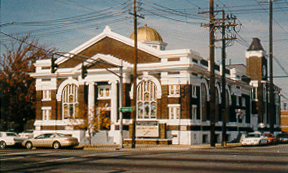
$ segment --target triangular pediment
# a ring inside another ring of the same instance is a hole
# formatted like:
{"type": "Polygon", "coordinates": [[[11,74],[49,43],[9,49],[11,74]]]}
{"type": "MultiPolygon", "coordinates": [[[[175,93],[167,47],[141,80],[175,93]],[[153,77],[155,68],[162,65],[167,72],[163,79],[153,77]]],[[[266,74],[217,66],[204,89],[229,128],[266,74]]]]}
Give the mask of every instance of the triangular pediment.
{"type": "Polygon", "coordinates": [[[117,68],[121,66],[125,67],[124,68],[132,66],[133,65],[127,62],[117,58],[110,55],[109,55],[98,54],[88,59],[84,62],[83,63],[78,61],[78,62],[77,66],[76,64],[72,71],[76,71],[81,70],[82,64],[83,64],[88,67],[87,68],[91,70],[92,69],[102,69],[107,68],[105,69],[117,68]]]}
{"type": "MultiPolygon", "coordinates": [[[[70,53],[74,55],[76,54],[81,56],[75,56],[69,59],[63,57],[56,61],[60,68],[72,68],[76,66],[86,58],[83,57],[88,57],[90,58],[98,54],[110,55],[117,58],[125,61],[132,64],[134,63],[135,50],[134,49],[134,41],[129,38],[117,34],[106,28],[101,34],[92,39],[73,50],[70,53]]],[[[139,43],[138,54],[138,64],[145,63],[154,63],[162,61],[157,54],[158,50],[155,49],[143,44],[139,43]]]]}

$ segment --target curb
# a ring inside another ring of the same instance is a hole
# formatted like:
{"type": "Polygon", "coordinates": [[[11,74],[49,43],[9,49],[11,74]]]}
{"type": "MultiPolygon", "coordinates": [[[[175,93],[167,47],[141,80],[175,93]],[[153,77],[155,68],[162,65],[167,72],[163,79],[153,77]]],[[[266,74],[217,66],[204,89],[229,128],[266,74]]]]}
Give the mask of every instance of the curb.
{"type": "Polygon", "coordinates": [[[215,147],[211,147],[210,144],[189,145],[152,145],[138,144],[134,147],[136,148],[131,148],[131,145],[123,145],[123,148],[120,148],[119,145],[85,145],[79,146],[76,148],[81,148],[84,150],[107,150],[114,151],[112,150],[120,151],[118,150],[125,151],[131,150],[131,151],[135,150],[140,151],[144,150],[148,151],[159,150],[181,150],[200,149],[221,149],[229,148],[240,147],[242,146],[241,143],[227,143],[226,146],[221,146],[221,144],[216,144],[215,147]]]}

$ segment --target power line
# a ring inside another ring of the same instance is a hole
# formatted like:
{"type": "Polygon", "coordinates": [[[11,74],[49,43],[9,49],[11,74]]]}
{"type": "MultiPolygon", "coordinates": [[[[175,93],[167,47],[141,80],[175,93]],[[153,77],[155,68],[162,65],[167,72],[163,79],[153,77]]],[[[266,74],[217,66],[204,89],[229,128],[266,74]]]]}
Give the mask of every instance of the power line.
{"type": "Polygon", "coordinates": [[[194,14],[190,13],[186,13],[189,11],[194,9],[185,8],[187,9],[175,9],[171,8],[158,4],[157,3],[146,0],[144,1],[148,2],[146,3],[140,3],[143,4],[151,8],[164,12],[168,14],[178,15],[179,16],[193,18],[193,17],[199,19],[205,19],[204,17],[197,14],[197,13],[194,14]],[[148,5],[147,3],[153,4],[152,5],[148,5]]]}
{"type": "MultiPolygon", "coordinates": [[[[66,0],[71,4],[73,4],[77,6],[75,7],[80,7],[88,10],[94,12],[94,10],[85,6],[82,5],[78,3],[76,3],[70,0],[66,0]]],[[[66,4],[68,3],[61,1],[63,0],[53,0],[56,1],[61,2],[65,4],[66,4]]]]}
{"type": "MultiPolygon", "coordinates": [[[[46,20],[42,21],[22,22],[14,22],[14,25],[18,25],[37,26],[43,26],[61,24],[65,24],[78,23],[81,21],[88,21],[97,18],[113,16],[113,15],[118,14],[118,13],[114,13],[123,9],[127,11],[127,9],[130,5],[130,1],[126,1],[125,3],[115,6],[96,11],[89,13],[78,15],[70,17],[61,18],[57,19],[46,20]],[[120,8],[121,9],[111,10],[113,9],[121,6],[125,6],[120,8]]],[[[119,13],[123,13],[124,12],[119,12],[119,13]]]]}
{"type": "Polygon", "coordinates": [[[22,42],[35,48],[43,51],[49,54],[50,54],[52,53],[42,48],[29,43],[22,39],[20,39],[11,35],[8,34],[1,31],[0,32],[0,33],[6,36],[11,38],[20,42],[22,42]]]}
{"type": "Polygon", "coordinates": [[[194,3],[190,1],[186,0],[185,1],[191,4],[199,9],[200,7],[194,3]]]}

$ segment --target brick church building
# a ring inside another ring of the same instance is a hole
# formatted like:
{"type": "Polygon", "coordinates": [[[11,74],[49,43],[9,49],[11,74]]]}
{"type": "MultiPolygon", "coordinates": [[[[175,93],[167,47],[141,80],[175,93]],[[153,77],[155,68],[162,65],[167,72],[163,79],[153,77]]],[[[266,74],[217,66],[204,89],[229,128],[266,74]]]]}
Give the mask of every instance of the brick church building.
{"type": "MultiPolygon", "coordinates": [[[[36,89],[37,95],[36,108],[35,135],[42,133],[55,131],[70,134],[83,142],[87,137],[87,128],[80,128],[80,125],[96,117],[101,121],[101,112],[105,112],[105,118],[109,121],[109,126],[89,127],[96,130],[92,137],[95,143],[102,140],[108,143],[119,144],[119,102],[120,92],[122,92],[123,97],[121,101],[123,107],[130,107],[133,98],[132,83],[134,48],[133,34],[128,38],[114,32],[107,26],[102,33],[60,57],[54,62],[58,67],[55,73],[51,73],[51,59],[39,60],[35,63],[36,71],[30,75],[36,79],[36,89]],[[123,89],[120,91],[119,76],[121,65],[123,70],[123,89]],[[82,75],[85,66],[87,74],[82,75]]],[[[138,55],[137,78],[136,131],[136,143],[154,143],[193,144],[210,143],[209,91],[209,60],[204,59],[198,53],[188,49],[166,50],[167,43],[163,42],[161,35],[154,29],[146,25],[138,29],[138,55]]],[[[267,113],[268,104],[265,93],[266,93],[264,82],[267,78],[266,72],[267,68],[267,60],[259,39],[254,39],[246,53],[247,68],[243,64],[228,65],[226,69],[226,124],[228,141],[236,138],[238,131],[245,132],[253,130],[258,130],[259,124],[263,124],[262,129],[268,128],[267,113]],[[266,78],[255,78],[260,74],[266,78]]],[[[217,143],[221,141],[222,114],[221,105],[221,66],[215,64],[215,70],[216,106],[215,110],[216,120],[216,135],[217,143]]],[[[123,112],[123,135],[125,143],[131,141],[131,126],[132,122],[130,112],[123,112]]],[[[280,100],[275,99],[275,107],[278,111],[275,117],[275,128],[279,128],[280,110],[279,104],[280,100]]],[[[279,98],[280,88],[275,93],[275,98],[279,98]]]]}

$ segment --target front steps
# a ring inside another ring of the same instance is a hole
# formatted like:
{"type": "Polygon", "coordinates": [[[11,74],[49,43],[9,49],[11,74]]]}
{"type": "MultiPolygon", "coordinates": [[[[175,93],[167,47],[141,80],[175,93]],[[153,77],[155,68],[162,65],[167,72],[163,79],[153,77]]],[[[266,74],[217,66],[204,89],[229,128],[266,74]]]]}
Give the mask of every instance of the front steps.
{"type": "MultiPolygon", "coordinates": [[[[109,135],[109,131],[99,131],[93,134],[92,135],[91,140],[91,144],[94,145],[112,145],[114,144],[113,137],[110,137],[109,135]]],[[[80,142],[80,146],[81,145],[89,144],[89,138],[87,134],[87,137],[83,137],[80,142]]]]}

